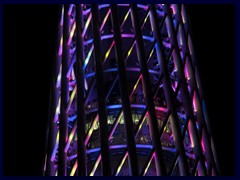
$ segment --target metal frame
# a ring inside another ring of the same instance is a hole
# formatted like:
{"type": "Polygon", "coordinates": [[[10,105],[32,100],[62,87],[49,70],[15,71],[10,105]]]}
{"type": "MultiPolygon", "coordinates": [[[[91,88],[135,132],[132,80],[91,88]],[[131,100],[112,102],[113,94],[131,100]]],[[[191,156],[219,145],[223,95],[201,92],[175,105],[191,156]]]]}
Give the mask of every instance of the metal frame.
{"type": "Polygon", "coordinates": [[[165,175],[220,175],[219,170],[205,106],[199,78],[186,9],[185,5],[167,4],[144,5],[140,4],[77,4],[63,5],[59,26],[58,41],[59,46],[54,71],[54,75],[51,93],[51,103],[47,150],[44,169],[44,174],[48,176],[92,176],[96,175],[111,176],[128,175],[132,176],[165,175]]]}

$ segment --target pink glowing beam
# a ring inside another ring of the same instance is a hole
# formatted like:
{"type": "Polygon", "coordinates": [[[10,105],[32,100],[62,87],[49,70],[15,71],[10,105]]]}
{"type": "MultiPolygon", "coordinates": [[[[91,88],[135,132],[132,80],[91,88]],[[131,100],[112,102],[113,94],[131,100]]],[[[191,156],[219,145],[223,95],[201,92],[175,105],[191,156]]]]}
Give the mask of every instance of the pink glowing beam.
{"type": "Polygon", "coordinates": [[[70,45],[72,40],[72,38],[74,34],[76,27],[76,22],[74,21],[72,28],[70,32],[70,33],[67,44],[70,45]]]}
{"type": "Polygon", "coordinates": [[[152,161],[155,156],[155,152],[154,152],[151,157],[145,169],[144,170],[143,176],[145,176],[149,168],[152,161]]]}
{"type": "Polygon", "coordinates": [[[77,169],[78,164],[77,161],[76,161],[70,173],[70,176],[74,176],[75,173],[77,169]]]}
{"type": "Polygon", "coordinates": [[[193,123],[189,122],[192,120],[189,120],[188,125],[189,132],[188,130],[191,144],[191,148],[193,148],[195,145],[194,144],[192,131],[191,131],[193,128],[193,123]]]}
{"type": "Polygon", "coordinates": [[[94,176],[94,175],[99,164],[101,159],[101,153],[99,153],[98,157],[91,172],[90,171],[90,176],[94,176]]]}
{"type": "Polygon", "coordinates": [[[128,152],[126,152],[119,166],[118,165],[117,171],[115,175],[116,176],[118,176],[119,173],[128,155],[128,152]]]}
{"type": "Polygon", "coordinates": [[[84,142],[85,146],[87,145],[90,138],[93,132],[94,127],[95,127],[97,122],[99,118],[98,115],[97,115],[94,120],[88,132],[88,133],[84,142]]]}
{"type": "Polygon", "coordinates": [[[193,100],[193,106],[194,112],[197,112],[198,109],[197,104],[197,100],[196,91],[194,91],[193,100]]]}
{"type": "Polygon", "coordinates": [[[72,129],[71,133],[70,134],[66,145],[64,150],[67,154],[67,152],[70,146],[70,144],[72,141],[77,128],[77,126],[74,126],[72,129]]]}
{"type": "Polygon", "coordinates": [[[58,121],[59,113],[60,115],[60,110],[61,98],[59,98],[57,107],[55,113],[54,119],[54,123],[56,123],[58,121]]]}
{"type": "Polygon", "coordinates": [[[89,26],[90,22],[92,18],[92,14],[90,13],[88,18],[86,22],[82,33],[82,37],[84,37],[89,26]]]}
{"type": "Polygon", "coordinates": [[[201,140],[201,145],[204,153],[205,152],[206,152],[205,144],[203,138],[201,140]]]}
{"type": "Polygon", "coordinates": [[[105,17],[104,18],[102,23],[100,27],[100,30],[102,30],[104,26],[105,25],[108,18],[111,12],[111,11],[110,7],[105,17]]]}
{"type": "Polygon", "coordinates": [[[70,108],[74,98],[76,94],[77,86],[78,85],[75,85],[70,97],[70,99],[67,106],[66,112],[68,112],[70,108]]]}

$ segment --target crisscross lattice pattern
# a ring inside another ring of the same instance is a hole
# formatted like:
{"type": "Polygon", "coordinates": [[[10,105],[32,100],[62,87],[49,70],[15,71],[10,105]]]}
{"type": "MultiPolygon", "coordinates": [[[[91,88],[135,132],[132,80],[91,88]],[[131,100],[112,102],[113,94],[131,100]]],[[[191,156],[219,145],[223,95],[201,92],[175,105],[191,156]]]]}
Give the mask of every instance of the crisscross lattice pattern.
{"type": "Polygon", "coordinates": [[[107,4],[95,5],[83,4],[73,5],[63,5],[58,34],[59,43],[55,65],[51,96],[51,110],[48,134],[48,146],[44,170],[46,175],[68,175],[72,176],[79,175],[112,175],[116,176],[123,175],[215,175],[219,174],[216,162],[215,152],[210,132],[197,69],[185,5],[167,4],[146,5],[140,4],[123,4],[113,5],[107,4]]]}

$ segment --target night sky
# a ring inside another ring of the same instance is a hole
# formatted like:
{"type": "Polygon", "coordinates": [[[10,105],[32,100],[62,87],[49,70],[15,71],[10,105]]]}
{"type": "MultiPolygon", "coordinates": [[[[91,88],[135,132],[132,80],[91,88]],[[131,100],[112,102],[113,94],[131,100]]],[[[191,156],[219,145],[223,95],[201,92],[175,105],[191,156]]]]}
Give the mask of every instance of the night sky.
{"type": "MultiPolygon", "coordinates": [[[[50,84],[56,45],[56,36],[59,11],[59,6],[55,5],[5,5],[4,8],[4,175],[41,175],[45,149],[46,129],[48,114],[50,84]]],[[[235,175],[235,115],[235,104],[234,100],[235,92],[235,74],[234,70],[235,56],[235,10],[234,6],[228,5],[189,5],[189,13],[193,35],[193,40],[205,98],[218,154],[222,175],[235,175]]]]}

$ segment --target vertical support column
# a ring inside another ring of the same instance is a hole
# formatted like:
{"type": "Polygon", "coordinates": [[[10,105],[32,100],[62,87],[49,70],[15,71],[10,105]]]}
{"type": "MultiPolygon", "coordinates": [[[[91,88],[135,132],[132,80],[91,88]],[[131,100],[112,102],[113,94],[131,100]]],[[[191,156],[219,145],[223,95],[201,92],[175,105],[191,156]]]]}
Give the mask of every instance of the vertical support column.
{"type": "Polygon", "coordinates": [[[67,109],[68,97],[68,81],[67,77],[68,65],[69,51],[69,47],[67,43],[68,39],[69,29],[69,17],[68,13],[69,5],[65,3],[64,8],[64,12],[63,33],[63,44],[62,65],[62,74],[61,79],[62,77],[61,84],[61,101],[60,114],[59,135],[59,144],[58,157],[59,161],[58,166],[58,175],[61,176],[66,176],[67,174],[67,164],[66,160],[67,154],[64,150],[67,141],[68,135],[68,122],[66,110],[67,109]]]}
{"type": "Polygon", "coordinates": [[[102,61],[103,61],[101,49],[101,41],[99,25],[99,18],[98,5],[96,4],[92,4],[92,10],[91,8],[92,15],[93,35],[94,51],[94,55],[96,71],[96,82],[98,101],[98,109],[100,128],[100,140],[101,144],[102,170],[102,175],[105,176],[109,176],[111,175],[110,156],[109,149],[108,134],[107,117],[106,104],[106,100],[104,90],[104,81],[103,66],[102,61]]]}
{"type": "Polygon", "coordinates": [[[152,5],[149,5],[150,9],[150,20],[153,32],[153,35],[156,40],[156,49],[158,61],[160,65],[160,69],[163,75],[163,88],[167,103],[167,106],[171,113],[170,121],[172,126],[174,140],[176,148],[179,153],[178,163],[179,163],[180,174],[183,175],[189,175],[188,163],[187,162],[184,148],[183,143],[181,138],[181,134],[179,122],[176,110],[173,102],[173,90],[172,90],[170,81],[167,68],[167,62],[163,53],[164,51],[160,32],[158,28],[157,17],[155,5],[150,4],[152,5]]]}
{"type": "Polygon", "coordinates": [[[124,117],[124,124],[126,133],[127,145],[128,153],[128,157],[130,169],[130,175],[135,176],[139,175],[138,164],[136,152],[136,148],[135,141],[133,133],[133,125],[131,109],[128,90],[128,85],[127,81],[126,68],[123,56],[122,48],[121,33],[119,23],[118,11],[117,6],[116,4],[111,4],[111,17],[114,35],[115,47],[115,55],[117,60],[118,66],[119,81],[122,104],[124,117]]]}
{"type": "MultiPolygon", "coordinates": [[[[54,176],[54,163],[55,162],[51,161],[51,157],[54,147],[56,139],[57,130],[57,126],[55,122],[54,121],[55,114],[58,102],[59,96],[59,90],[56,86],[58,74],[59,74],[61,58],[62,54],[58,54],[58,49],[60,45],[60,42],[62,34],[63,24],[62,25],[60,21],[58,27],[58,32],[56,44],[56,53],[55,66],[53,66],[53,75],[51,87],[50,98],[51,100],[50,105],[49,127],[49,131],[47,135],[48,136],[47,153],[46,169],[45,174],[47,176],[54,176]]],[[[61,10],[59,7],[61,13],[62,13],[62,6],[61,10]]],[[[60,13],[59,12],[59,17],[61,17],[60,13]]]]}
{"type": "MultiPolygon", "coordinates": [[[[196,65],[196,59],[190,32],[189,33],[190,35],[187,43],[187,33],[184,28],[183,31],[183,44],[185,44],[190,45],[186,47],[188,52],[191,52],[190,56],[191,62],[190,60],[190,65],[194,73],[195,77],[193,80],[193,86],[196,90],[196,102],[198,107],[198,111],[197,113],[199,117],[198,117],[203,124],[204,128],[202,133],[203,135],[204,145],[208,154],[206,154],[207,158],[208,164],[212,163],[213,169],[218,176],[220,173],[220,169],[217,156],[216,153],[214,142],[211,135],[211,129],[204,103],[203,96],[202,87],[199,75],[197,66],[196,65]]],[[[183,4],[182,6],[182,10],[185,17],[186,21],[185,27],[189,27],[189,20],[187,15],[185,6],[183,4]]],[[[179,23],[183,26],[182,18],[179,18],[179,23]]],[[[180,17],[180,14],[178,10],[179,15],[180,17]]]]}
{"type": "Polygon", "coordinates": [[[149,125],[152,136],[153,145],[155,153],[156,161],[157,176],[158,175],[166,175],[166,168],[164,162],[160,137],[155,109],[151,89],[149,74],[148,69],[147,61],[145,57],[145,53],[143,41],[142,36],[141,27],[139,22],[137,5],[132,3],[131,8],[131,17],[133,25],[134,32],[136,40],[137,55],[138,57],[139,62],[142,75],[142,80],[144,93],[149,115],[149,125]]]}
{"type": "Polygon", "coordinates": [[[84,73],[83,69],[84,53],[83,39],[82,36],[83,24],[82,13],[83,15],[82,5],[80,4],[76,4],[76,59],[75,68],[77,83],[77,140],[78,138],[77,145],[77,152],[78,172],[78,176],[85,176],[87,175],[86,164],[86,150],[84,142],[85,136],[86,117],[85,113],[85,109],[84,92],[85,91],[84,86],[84,73]]]}
{"type": "Polygon", "coordinates": [[[193,149],[195,154],[199,160],[198,171],[199,175],[206,175],[206,169],[204,163],[204,159],[202,150],[201,145],[200,138],[199,138],[196,126],[195,119],[193,112],[192,104],[188,93],[187,85],[186,80],[184,74],[184,68],[182,64],[181,59],[180,53],[178,49],[178,44],[176,36],[174,29],[173,20],[171,16],[169,4],[165,4],[164,6],[164,10],[165,14],[167,14],[166,20],[167,28],[169,32],[170,36],[170,41],[173,47],[175,48],[173,54],[174,61],[177,67],[178,71],[176,72],[177,74],[178,79],[182,82],[180,85],[180,91],[182,96],[184,109],[186,113],[186,115],[189,120],[189,132],[192,138],[194,145],[193,149]]]}

